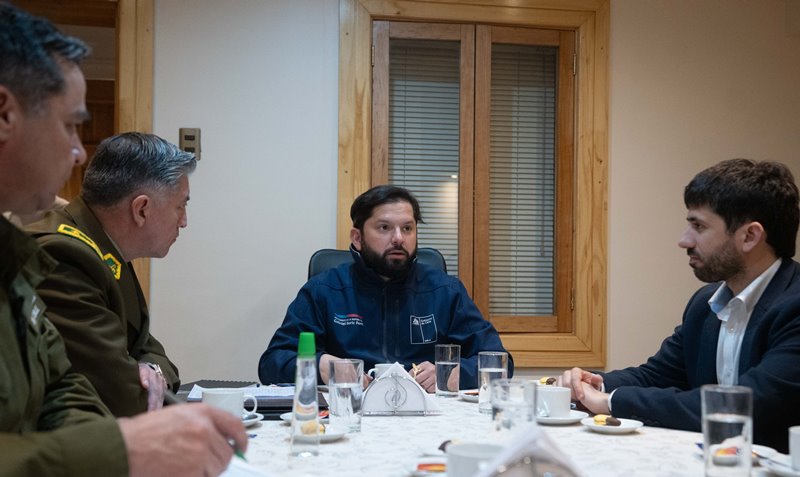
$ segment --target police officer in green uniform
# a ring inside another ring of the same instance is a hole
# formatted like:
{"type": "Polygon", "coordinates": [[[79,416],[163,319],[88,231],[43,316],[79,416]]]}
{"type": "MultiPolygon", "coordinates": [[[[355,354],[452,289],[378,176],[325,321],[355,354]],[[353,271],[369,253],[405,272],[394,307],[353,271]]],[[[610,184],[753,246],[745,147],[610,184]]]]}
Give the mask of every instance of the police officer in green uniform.
{"type": "Polygon", "coordinates": [[[43,219],[26,227],[42,248],[60,263],[36,290],[48,306],[48,318],[53,322],[65,341],[68,356],[75,369],[88,377],[104,402],[116,416],[129,416],[161,407],[167,386],[176,391],[179,384],[177,367],[169,360],[163,347],[149,332],[150,319],[142,291],[129,260],[143,257],[163,257],[177,237],[179,229],[187,225],[186,208],[189,197],[188,175],[196,168],[195,156],[152,134],[124,133],[101,141],[85,173],[80,197],[65,207],[48,211],[43,219]]]}
{"type": "MultiPolygon", "coordinates": [[[[175,406],[131,418],[113,419],[86,378],[72,370],[59,334],[47,319],[47,309],[34,289],[56,264],[38,245],[4,218],[0,216],[0,476],[83,475],[123,476],[178,476],[217,475],[224,470],[233,453],[232,445],[244,450],[248,441],[240,419],[201,404],[175,406]]],[[[31,213],[49,206],[74,167],[87,159],[76,129],[86,119],[85,80],[77,64],[88,50],[82,42],[59,33],[49,22],[29,15],[5,3],[0,3],[0,211],[31,213]]]]}

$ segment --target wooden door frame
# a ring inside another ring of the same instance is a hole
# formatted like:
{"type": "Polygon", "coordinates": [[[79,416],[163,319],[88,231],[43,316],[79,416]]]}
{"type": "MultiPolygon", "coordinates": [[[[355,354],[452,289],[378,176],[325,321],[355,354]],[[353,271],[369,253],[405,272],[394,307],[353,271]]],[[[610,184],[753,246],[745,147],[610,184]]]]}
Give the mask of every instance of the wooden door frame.
{"type": "MultiPolygon", "coordinates": [[[[152,109],[153,87],[153,52],[154,0],[15,0],[14,4],[36,15],[44,16],[54,23],[89,26],[115,27],[117,36],[116,88],[115,96],[115,133],[127,131],[152,132],[153,116],[152,109]]],[[[133,264],[146,298],[149,298],[150,282],[150,259],[135,259],[133,264]]]]}

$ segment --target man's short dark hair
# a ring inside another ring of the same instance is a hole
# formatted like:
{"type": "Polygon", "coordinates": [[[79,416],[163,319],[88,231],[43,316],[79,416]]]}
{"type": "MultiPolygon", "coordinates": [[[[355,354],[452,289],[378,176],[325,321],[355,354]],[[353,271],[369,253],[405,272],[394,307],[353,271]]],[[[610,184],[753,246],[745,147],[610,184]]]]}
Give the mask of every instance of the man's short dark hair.
{"type": "Polygon", "coordinates": [[[790,171],[784,164],[766,161],[760,162],[744,159],[733,159],[719,163],[697,174],[686,187],[684,193],[684,201],[687,208],[707,206],[715,213],[724,219],[728,233],[732,233],[746,222],[755,221],[759,222],[766,232],[766,240],[779,258],[790,258],[794,256],[800,215],[800,205],[798,197],[798,188],[790,171]]]}
{"type": "Polygon", "coordinates": [[[38,113],[49,98],[61,93],[66,85],[59,62],[65,61],[77,64],[89,53],[89,48],[79,39],[65,35],[56,29],[54,25],[45,19],[33,16],[24,11],[5,3],[0,2],[0,83],[12,92],[26,112],[38,113]]]}
{"type": "Polygon", "coordinates": [[[197,163],[195,155],[180,149],[175,145],[153,134],[134,132],[127,132],[104,139],[98,146],[95,154],[87,167],[82,184],[81,196],[87,204],[105,207],[112,206],[127,198],[132,194],[144,191],[154,192],[173,188],[183,176],[187,176],[195,170],[197,163]]]}
{"type": "Polygon", "coordinates": [[[350,216],[353,223],[353,227],[362,230],[364,224],[371,216],[375,207],[385,204],[399,202],[403,201],[411,204],[413,211],[415,222],[419,223],[423,223],[419,204],[416,198],[405,188],[389,185],[381,185],[372,188],[358,196],[353,203],[350,210],[350,216]]]}

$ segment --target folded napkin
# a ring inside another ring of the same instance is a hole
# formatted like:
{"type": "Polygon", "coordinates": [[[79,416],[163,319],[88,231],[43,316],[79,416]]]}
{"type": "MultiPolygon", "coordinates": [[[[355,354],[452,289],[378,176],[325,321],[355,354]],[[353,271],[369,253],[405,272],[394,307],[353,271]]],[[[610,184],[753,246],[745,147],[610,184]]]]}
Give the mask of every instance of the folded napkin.
{"type": "Polygon", "coordinates": [[[441,414],[441,409],[433,396],[427,393],[397,361],[379,377],[372,382],[365,392],[363,400],[362,409],[364,415],[426,415],[441,414]]]}
{"type": "Polygon", "coordinates": [[[522,426],[514,439],[492,460],[481,466],[481,471],[474,477],[529,477],[533,475],[557,475],[564,477],[574,476],[579,477],[583,475],[577,469],[566,454],[547,436],[545,432],[533,423],[522,426]],[[531,466],[535,468],[535,472],[532,472],[531,466]]]}

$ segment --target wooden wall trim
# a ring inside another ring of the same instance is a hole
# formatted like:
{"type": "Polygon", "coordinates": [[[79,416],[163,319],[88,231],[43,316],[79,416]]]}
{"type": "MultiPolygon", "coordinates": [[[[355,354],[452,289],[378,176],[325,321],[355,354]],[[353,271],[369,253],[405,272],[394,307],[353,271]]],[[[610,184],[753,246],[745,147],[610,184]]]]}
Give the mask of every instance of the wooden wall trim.
{"type": "Polygon", "coordinates": [[[349,207],[356,196],[370,186],[371,114],[371,83],[370,56],[372,19],[489,23],[501,25],[573,29],[578,33],[579,71],[576,134],[576,228],[575,328],[572,333],[511,333],[501,335],[505,346],[513,352],[516,366],[556,367],[577,365],[591,367],[605,366],[606,357],[605,340],[607,306],[608,84],[609,0],[414,0],[340,0],[339,117],[339,176],[337,230],[337,247],[346,248],[349,243],[349,207]]]}

